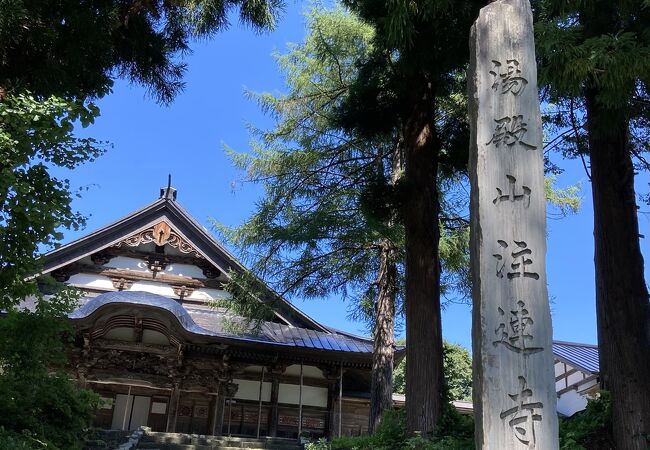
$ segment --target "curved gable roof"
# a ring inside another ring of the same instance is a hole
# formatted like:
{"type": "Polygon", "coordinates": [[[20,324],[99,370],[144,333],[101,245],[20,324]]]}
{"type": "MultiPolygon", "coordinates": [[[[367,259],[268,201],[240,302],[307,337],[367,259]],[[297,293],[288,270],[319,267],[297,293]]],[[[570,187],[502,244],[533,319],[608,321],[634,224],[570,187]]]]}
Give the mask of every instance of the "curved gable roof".
{"type": "Polygon", "coordinates": [[[152,293],[133,291],[116,291],[102,294],[89,300],[81,307],[69,314],[70,319],[79,321],[89,318],[98,313],[100,309],[115,307],[122,305],[139,305],[161,310],[174,316],[185,331],[197,335],[208,337],[218,337],[236,341],[260,343],[269,345],[299,347],[316,350],[327,350],[339,352],[372,354],[372,340],[360,338],[353,338],[347,335],[316,331],[304,328],[295,327],[269,322],[264,322],[258,334],[235,334],[227,330],[224,326],[224,315],[213,310],[188,310],[175,300],[152,293]]]}

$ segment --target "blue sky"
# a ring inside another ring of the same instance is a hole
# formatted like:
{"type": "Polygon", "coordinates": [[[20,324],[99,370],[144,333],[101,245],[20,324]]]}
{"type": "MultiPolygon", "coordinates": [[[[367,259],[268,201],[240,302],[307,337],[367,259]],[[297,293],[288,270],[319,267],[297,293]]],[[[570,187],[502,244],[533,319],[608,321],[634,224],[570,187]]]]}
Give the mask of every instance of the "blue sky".
{"type": "MultiPolygon", "coordinates": [[[[263,126],[272,123],[243,92],[244,88],[256,91],[283,91],[283,82],[272,57],[272,52],[286,50],[286,43],[303,41],[304,33],[303,3],[288,2],[285,13],[276,31],[260,35],[237,24],[208,41],[193,43],[193,54],[187,57],[186,90],[168,107],[157,105],[142,88],[117,80],[113,93],[98,102],[102,115],[94,125],[79,132],[111,143],[113,147],[102,157],[71,172],[55,171],[57,175],[68,178],[74,188],[87,188],[81,199],[75,200],[73,207],[89,217],[87,229],[81,231],[64,233],[66,242],[107,224],[157,199],[159,188],[167,183],[167,174],[172,174],[173,184],[179,191],[178,200],[197,220],[209,227],[209,217],[228,225],[238,225],[250,214],[261,194],[259,187],[241,183],[242,175],[233,168],[223,151],[224,143],[237,150],[248,149],[247,123],[263,126]]],[[[590,186],[580,162],[555,160],[567,169],[557,182],[561,186],[582,181],[583,208],[579,214],[562,219],[548,221],[547,270],[555,339],[591,343],[597,343],[594,295],[592,214],[590,186]]],[[[366,334],[364,325],[346,320],[346,305],[337,299],[311,300],[292,299],[298,307],[325,324],[355,333],[366,334]]],[[[468,305],[451,305],[443,312],[443,334],[449,340],[471,348],[471,311],[468,305]]],[[[642,204],[639,220],[642,234],[648,237],[640,242],[647,262],[650,258],[647,241],[650,236],[650,208],[642,204]]],[[[637,177],[637,186],[647,189],[650,178],[646,172],[637,177]]],[[[650,276],[646,263],[646,281],[650,276]]]]}

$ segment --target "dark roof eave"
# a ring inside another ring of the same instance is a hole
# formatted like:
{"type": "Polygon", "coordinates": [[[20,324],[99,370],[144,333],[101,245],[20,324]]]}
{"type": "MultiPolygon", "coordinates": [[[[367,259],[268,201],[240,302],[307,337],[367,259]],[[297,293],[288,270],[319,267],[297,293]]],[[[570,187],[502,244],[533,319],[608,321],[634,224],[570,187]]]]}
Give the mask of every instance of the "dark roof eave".
{"type": "MultiPolygon", "coordinates": [[[[170,300],[162,298],[167,305],[140,303],[112,299],[107,303],[96,305],[88,304],[72,313],[70,319],[79,331],[91,329],[97,317],[103,315],[106,311],[125,307],[153,311],[170,319],[177,325],[177,332],[187,344],[199,346],[215,344],[221,344],[262,351],[280,351],[290,349],[295,353],[313,357],[318,356],[337,362],[344,361],[352,358],[363,363],[370,362],[372,358],[372,352],[359,352],[311,348],[287,343],[275,342],[253,337],[240,337],[229,335],[206,329],[196,324],[188,312],[181,306],[170,300]]],[[[157,295],[141,293],[156,300],[157,295]]],[[[114,296],[119,293],[108,293],[107,295],[114,296]]],[[[100,296],[92,300],[97,302],[100,296]]]]}

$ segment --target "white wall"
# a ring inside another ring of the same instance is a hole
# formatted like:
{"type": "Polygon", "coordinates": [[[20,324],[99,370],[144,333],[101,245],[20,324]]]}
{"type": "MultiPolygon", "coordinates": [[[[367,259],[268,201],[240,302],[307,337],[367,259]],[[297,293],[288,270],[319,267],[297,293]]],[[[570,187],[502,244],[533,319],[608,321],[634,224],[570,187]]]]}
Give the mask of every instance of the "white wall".
{"type": "Polygon", "coordinates": [[[121,256],[117,256],[110,259],[110,261],[103,265],[103,267],[112,268],[133,270],[134,271],[149,272],[146,262],[140,259],[121,256]]]}
{"type": "Polygon", "coordinates": [[[67,283],[68,284],[77,287],[82,288],[86,288],[108,290],[115,290],[112,282],[108,277],[95,274],[91,274],[79,273],[71,276],[67,283]]]}
{"type": "MultiPolygon", "coordinates": [[[[303,405],[322,407],[327,407],[327,396],[328,392],[327,388],[308,386],[303,386],[302,391],[302,401],[303,405]]],[[[299,385],[281,384],[279,386],[279,403],[299,405],[300,389],[299,385]]]]}
{"type": "Polygon", "coordinates": [[[587,405],[587,398],[574,390],[570,390],[562,395],[557,402],[557,410],[558,412],[567,416],[570,416],[581,410],[585,409],[587,405]]]}
{"type": "MultiPolygon", "coordinates": [[[[251,380],[233,379],[233,382],[239,385],[237,392],[234,397],[236,399],[259,401],[259,394],[260,382],[251,380]]],[[[270,402],[271,386],[271,382],[264,382],[262,386],[262,401],[266,402],[270,402]]]]}
{"type": "MultiPolygon", "coordinates": [[[[318,368],[313,366],[303,365],[303,377],[322,379],[325,378],[322,371],[318,368]]],[[[296,365],[292,365],[287,367],[284,373],[286,375],[290,375],[300,377],[300,365],[298,364],[296,365]]]]}

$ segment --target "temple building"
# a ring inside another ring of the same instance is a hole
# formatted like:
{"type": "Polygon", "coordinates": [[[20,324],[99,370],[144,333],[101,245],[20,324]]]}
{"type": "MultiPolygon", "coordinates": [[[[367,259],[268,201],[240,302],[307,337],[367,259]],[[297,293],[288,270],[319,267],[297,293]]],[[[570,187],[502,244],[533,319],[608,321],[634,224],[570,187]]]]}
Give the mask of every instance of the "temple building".
{"type": "MultiPolygon", "coordinates": [[[[76,343],[71,350],[72,371],[81,384],[97,392],[104,400],[96,418],[96,426],[130,431],[144,424],[157,431],[218,435],[265,436],[294,438],[305,431],[313,437],[363,434],[367,428],[373,341],[327,327],[302,312],[291,303],[269,290],[268,298],[259,299],[272,307],[274,318],[265,322],[254,332],[234,331],[230,325],[233,318],[226,309],[216,307],[214,300],[228,301],[230,295],[223,289],[231,273],[246,270],[234,257],[179,205],[173,188],[161,189],[160,198],[134,213],[45,255],[43,276],[49,276],[85,292],[81,306],[69,316],[76,333],[76,343]]],[[[396,348],[396,358],[401,359],[405,350],[396,348]]]]}
{"type": "Polygon", "coordinates": [[[596,398],[601,390],[598,347],[594,345],[560,341],[553,341],[553,350],[555,361],[554,366],[557,397],[557,411],[564,416],[570,416],[586,408],[588,400],[596,398]]]}

